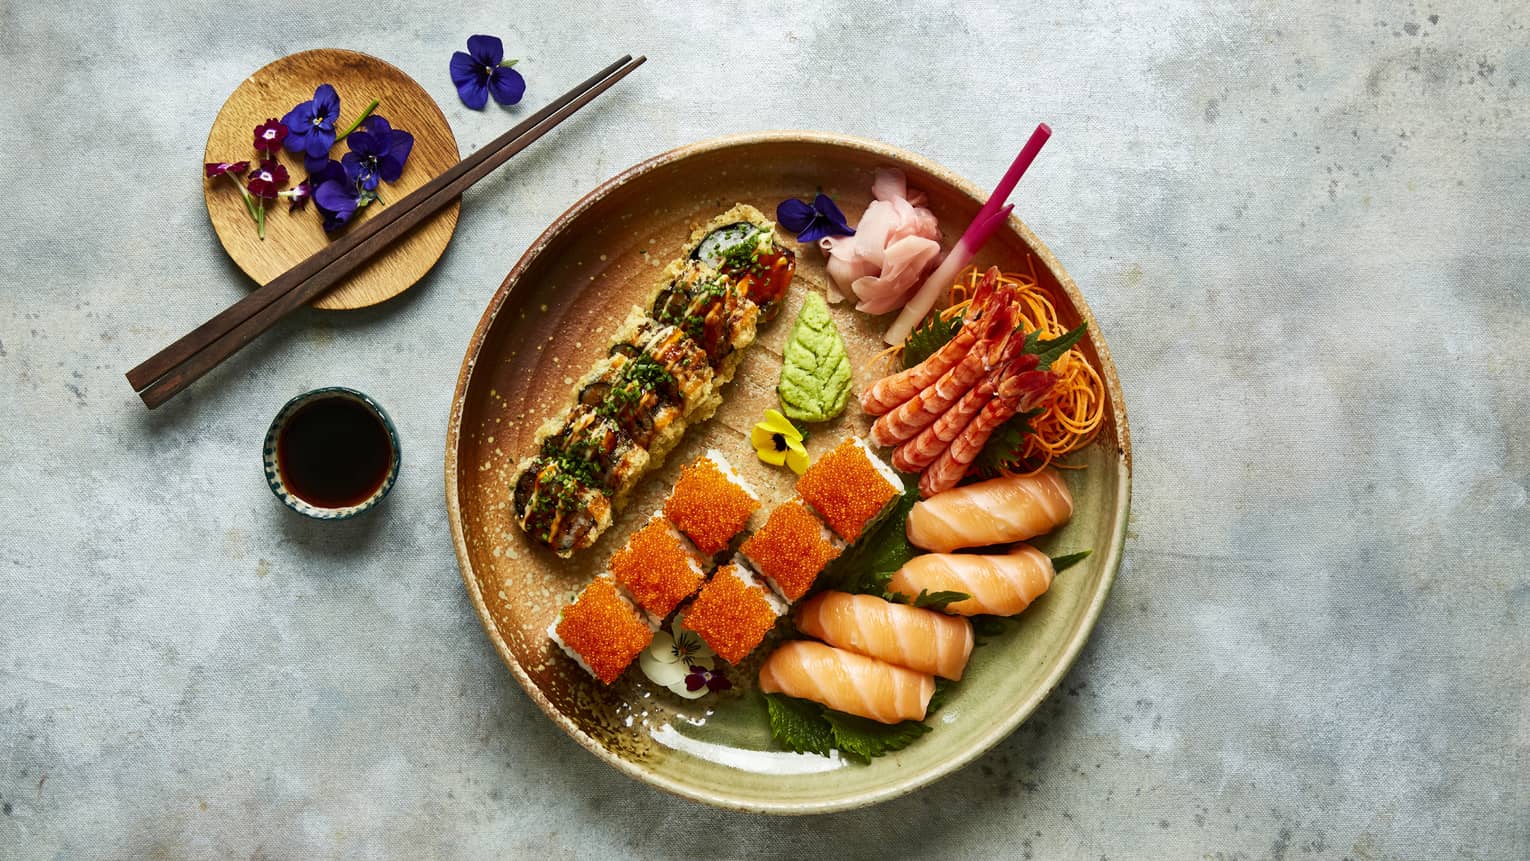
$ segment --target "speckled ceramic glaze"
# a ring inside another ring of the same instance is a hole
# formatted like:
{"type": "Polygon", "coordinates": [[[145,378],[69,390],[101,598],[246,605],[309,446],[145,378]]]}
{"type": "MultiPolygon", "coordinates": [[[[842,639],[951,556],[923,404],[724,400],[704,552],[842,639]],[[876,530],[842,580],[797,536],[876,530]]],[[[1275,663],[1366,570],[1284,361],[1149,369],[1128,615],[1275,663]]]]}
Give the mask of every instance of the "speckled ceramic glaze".
{"type": "MultiPolygon", "coordinates": [[[[809,197],[821,187],[853,218],[865,208],[876,167],[900,166],[913,187],[927,192],[948,246],[979,209],[986,192],[922,158],[881,143],[810,132],[775,132],[728,137],[681,148],[642,163],[600,186],[558,219],[523,255],[492,300],[472,339],[459,378],[448,431],[445,471],[447,505],[465,585],[496,649],[532,699],[580,744],[627,774],[683,796],[723,807],[774,813],[817,813],[876,803],[925,785],[971,761],[1016,728],[1057,685],[1091,632],[1120,561],[1130,490],[1130,447],[1120,387],[1101,332],[1067,272],[1018,218],[997,233],[977,263],[1034,270],[1055,296],[1064,324],[1091,323],[1083,346],[1106,380],[1110,402],[1107,423],[1096,444],[1070,458],[1081,469],[1066,472],[1077,506],[1070,524],[1035,543],[1053,555],[1092,547],[1094,555],[1065,573],[1007,632],[977,649],[964,679],[932,722],[934,731],[904,750],[866,765],[774,749],[754,678],[769,642],[732,675],[738,684],[727,694],[686,702],[647,682],[635,668],[609,688],[596,683],[547,641],[545,631],[561,604],[593,577],[636,525],[658,506],[681,466],[710,448],[720,449],[771,504],[792,496],[792,474],[762,465],[753,455],[747,431],[774,402],[783,345],[804,294],[824,283],[823,257],[815,248],[799,248],[799,278],[785,310],[750,349],[715,418],[692,429],[664,466],[645,478],[613,526],[593,548],[565,561],[531,544],[511,520],[510,483],[517,461],[532,450],[535,427],[570,398],[570,384],[601,355],[627,308],[642,299],[693,228],[739,201],[770,213],[787,196],[809,197]]],[[[890,318],[870,318],[841,303],[832,312],[852,354],[858,388],[877,377],[867,365],[890,318]]],[[[849,434],[865,434],[870,424],[853,404],[843,417],[813,428],[808,449],[814,458],[849,434]]]]}
{"type": "Polygon", "coordinates": [[[388,494],[397,480],[401,463],[401,447],[397,429],[383,408],[363,392],[344,387],[326,387],[309,391],[296,396],[286,403],[273,420],[264,440],[263,453],[264,470],[269,487],[279,500],[294,511],[312,518],[324,520],[339,520],[354,517],[375,508],[388,494]],[[299,409],[313,402],[328,398],[344,398],[359,403],[377,418],[387,433],[391,450],[391,458],[385,479],[375,492],[362,502],[345,507],[331,508],[315,506],[290,491],[280,469],[277,453],[277,443],[288,421],[299,409]]]}

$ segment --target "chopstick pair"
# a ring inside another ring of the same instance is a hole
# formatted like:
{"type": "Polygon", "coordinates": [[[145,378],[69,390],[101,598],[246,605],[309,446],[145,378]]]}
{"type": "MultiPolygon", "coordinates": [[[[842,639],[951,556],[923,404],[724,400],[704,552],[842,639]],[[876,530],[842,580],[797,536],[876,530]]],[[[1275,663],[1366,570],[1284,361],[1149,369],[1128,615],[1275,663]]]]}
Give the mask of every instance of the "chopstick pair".
{"type": "Polygon", "coordinates": [[[316,253],[232,305],[125,374],[127,379],[150,410],[163,404],[287,315],[341,281],[396,239],[458,198],[463,192],[637,68],[647,58],[627,55],[594,75],[502,135],[316,253]]]}

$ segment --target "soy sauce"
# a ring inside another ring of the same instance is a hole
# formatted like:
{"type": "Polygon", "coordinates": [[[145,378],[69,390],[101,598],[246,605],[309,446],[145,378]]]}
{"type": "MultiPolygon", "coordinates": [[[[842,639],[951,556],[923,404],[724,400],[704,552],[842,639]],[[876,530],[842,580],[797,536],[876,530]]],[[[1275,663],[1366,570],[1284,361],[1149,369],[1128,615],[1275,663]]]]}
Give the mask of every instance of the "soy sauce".
{"type": "Polygon", "coordinates": [[[376,493],[388,476],[393,456],[389,435],[380,420],[364,405],[350,398],[335,396],[316,400],[299,408],[286,423],[277,441],[277,461],[283,480],[290,492],[312,505],[321,508],[340,508],[360,504],[376,493]]]}

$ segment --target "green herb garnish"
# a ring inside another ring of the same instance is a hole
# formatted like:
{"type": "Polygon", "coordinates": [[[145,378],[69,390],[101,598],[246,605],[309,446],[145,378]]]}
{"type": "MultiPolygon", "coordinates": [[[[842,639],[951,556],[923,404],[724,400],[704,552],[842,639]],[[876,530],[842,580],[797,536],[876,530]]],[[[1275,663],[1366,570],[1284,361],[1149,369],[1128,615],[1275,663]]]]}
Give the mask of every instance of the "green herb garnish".
{"type": "MultiPolygon", "coordinates": [[[[868,762],[872,759],[904,748],[930,730],[929,726],[918,720],[889,725],[828,709],[816,703],[779,694],[764,694],[773,738],[783,747],[801,753],[815,753],[826,756],[834,749],[868,762]]],[[[941,689],[937,683],[937,697],[941,689]]]]}
{"type": "Polygon", "coordinates": [[[800,753],[811,753],[827,756],[836,746],[831,728],[823,718],[821,706],[811,702],[777,694],[765,694],[764,698],[767,706],[772,736],[785,748],[800,753]]]}
{"type": "Polygon", "coordinates": [[[921,326],[913,331],[905,341],[902,357],[904,368],[910,368],[922,362],[937,351],[952,339],[960,329],[963,321],[961,315],[955,315],[949,319],[944,319],[940,312],[936,312],[921,326]]]}
{"type": "Polygon", "coordinates": [[[1076,564],[1091,555],[1092,550],[1085,550],[1080,552],[1051,558],[1054,569],[1054,573],[1060,573],[1076,564]]]}

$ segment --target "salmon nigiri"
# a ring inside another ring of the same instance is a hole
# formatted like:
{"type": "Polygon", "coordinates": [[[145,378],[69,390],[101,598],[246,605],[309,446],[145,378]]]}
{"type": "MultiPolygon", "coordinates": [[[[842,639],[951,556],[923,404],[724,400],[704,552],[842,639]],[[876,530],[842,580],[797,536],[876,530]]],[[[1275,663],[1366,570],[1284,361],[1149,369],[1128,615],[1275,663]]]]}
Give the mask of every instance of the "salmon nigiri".
{"type": "Polygon", "coordinates": [[[796,640],[784,643],[769,656],[759,673],[760,690],[766,693],[780,693],[817,702],[829,708],[887,724],[923,719],[934,690],[934,676],[809,640],[796,640]]]}
{"type": "Polygon", "coordinates": [[[947,554],[927,554],[914,557],[894,574],[887,591],[908,596],[911,600],[921,592],[955,591],[967,594],[972,598],[947,604],[944,612],[967,616],[983,614],[1010,616],[1021,612],[1048,589],[1055,576],[1054,562],[1042,552],[1027,544],[1018,544],[1006,555],[947,554]]]}
{"type": "Polygon", "coordinates": [[[972,625],[969,621],[927,609],[893,603],[873,595],[823,591],[795,609],[794,620],[799,630],[834,646],[924,673],[929,673],[952,680],[959,680],[974,646],[972,625]]]}
{"type": "Polygon", "coordinates": [[[907,519],[906,531],[909,541],[919,547],[938,552],[1025,540],[1048,532],[1071,518],[1073,503],[1065,482],[1056,470],[1048,468],[1034,474],[1006,476],[945,491],[915,503],[907,519]]]}

